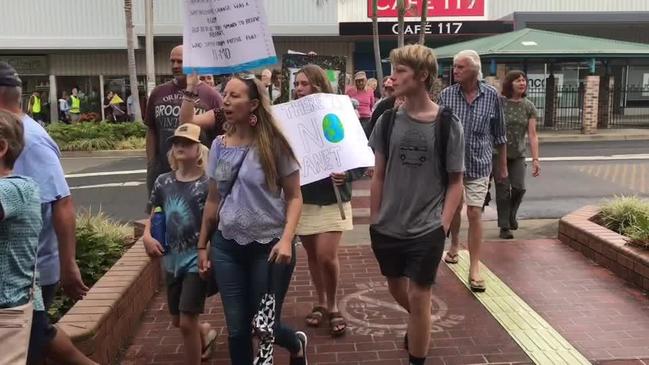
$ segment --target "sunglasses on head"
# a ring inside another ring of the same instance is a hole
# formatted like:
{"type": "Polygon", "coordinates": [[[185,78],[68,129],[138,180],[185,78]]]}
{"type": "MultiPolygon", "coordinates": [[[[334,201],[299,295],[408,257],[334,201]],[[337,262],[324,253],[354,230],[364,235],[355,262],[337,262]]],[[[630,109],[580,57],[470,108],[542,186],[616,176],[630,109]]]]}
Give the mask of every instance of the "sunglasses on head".
{"type": "Polygon", "coordinates": [[[237,74],[237,77],[243,80],[252,80],[256,79],[256,76],[254,74],[245,72],[240,72],[242,73],[237,74]]]}

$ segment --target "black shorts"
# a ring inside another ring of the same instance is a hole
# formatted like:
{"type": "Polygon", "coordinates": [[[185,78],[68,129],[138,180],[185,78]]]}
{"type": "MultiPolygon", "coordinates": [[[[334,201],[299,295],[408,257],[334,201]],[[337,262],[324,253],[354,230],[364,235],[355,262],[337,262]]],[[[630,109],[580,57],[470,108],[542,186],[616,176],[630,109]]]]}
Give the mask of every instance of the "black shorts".
{"type": "Polygon", "coordinates": [[[56,328],[51,324],[48,318],[47,312],[43,311],[34,311],[33,315],[31,331],[28,352],[28,364],[38,363],[42,363],[44,359],[45,350],[47,346],[54,338],[57,332],[56,328]]]}
{"type": "Polygon", "coordinates": [[[372,248],[380,267],[382,274],[389,278],[407,277],[414,282],[422,286],[429,286],[434,283],[439,263],[443,254],[446,235],[441,227],[421,237],[413,239],[400,239],[392,237],[379,233],[370,225],[370,233],[372,248]]]}
{"type": "Polygon", "coordinates": [[[166,273],[167,298],[169,310],[172,315],[179,315],[180,313],[193,314],[200,314],[204,312],[204,308],[207,291],[207,282],[202,279],[198,273],[186,273],[180,277],[176,277],[171,273],[166,273]]]}

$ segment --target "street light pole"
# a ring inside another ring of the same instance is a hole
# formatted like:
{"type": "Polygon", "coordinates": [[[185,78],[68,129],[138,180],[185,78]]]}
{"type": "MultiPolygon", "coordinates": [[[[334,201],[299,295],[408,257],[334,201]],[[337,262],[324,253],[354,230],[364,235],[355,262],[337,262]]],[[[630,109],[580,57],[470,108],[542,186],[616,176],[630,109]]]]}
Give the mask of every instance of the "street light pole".
{"type": "Polygon", "coordinates": [[[147,88],[147,96],[149,96],[156,84],[155,79],[154,47],[153,40],[153,0],[145,0],[145,38],[146,60],[147,88]]]}

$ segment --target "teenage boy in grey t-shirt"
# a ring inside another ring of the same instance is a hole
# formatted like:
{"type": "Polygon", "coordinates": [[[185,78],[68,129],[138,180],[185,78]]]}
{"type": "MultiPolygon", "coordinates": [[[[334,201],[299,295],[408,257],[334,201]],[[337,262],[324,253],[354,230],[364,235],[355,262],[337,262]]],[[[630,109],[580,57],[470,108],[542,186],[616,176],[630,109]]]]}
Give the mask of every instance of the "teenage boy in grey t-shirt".
{"type": "Polygon", "coordinates": [[[410,364],[424,365],[430,337],[431,315],[431,289],[444,248],[444,243],[454,212],[460,204],[464,166],[464,140],[462,128],[459,120],[430,100],[428,92],[437,74],[437,62],[432,49],[419,45],[410,45],[392,51],[390,57],[394,70],[392,76],[395,97],[405,97],[406,101],[396,112],[393,120],[388,112],[380,118],[370,139],[370,145],[375,151],[375,168],[371,188],[371,221],[370,232],[373,250],[378,261],[383,275],[387,277],[390,292],[398,303],[408,311],[410,316],[406,341],[410,364]],[[385,123],[393,123],[388,142],[385,123]],[[448,138],[444,141],[439,139],[441,130],[446,130],[448,138]],[[446,154],[437,151],[441,143],[446,146],[446,154]]]}

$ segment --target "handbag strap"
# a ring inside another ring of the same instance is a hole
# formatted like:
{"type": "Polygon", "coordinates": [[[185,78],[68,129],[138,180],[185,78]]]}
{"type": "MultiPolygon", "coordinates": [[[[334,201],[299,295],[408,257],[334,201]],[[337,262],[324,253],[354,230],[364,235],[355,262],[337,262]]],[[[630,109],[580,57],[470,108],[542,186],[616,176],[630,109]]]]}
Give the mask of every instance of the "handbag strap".
{"type": "Polygon", "coordinates": [[[234,185],[238,179],[239,173],[247,157],[250,148],[249,148],[245,150],[241,162],[234,175],[234,178],[228,189],[220,199],[218,208],[217,209],[217,215],[220,215],[220,212],[228,195],[230,194],[232,190],[234,185]]]}

